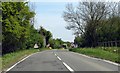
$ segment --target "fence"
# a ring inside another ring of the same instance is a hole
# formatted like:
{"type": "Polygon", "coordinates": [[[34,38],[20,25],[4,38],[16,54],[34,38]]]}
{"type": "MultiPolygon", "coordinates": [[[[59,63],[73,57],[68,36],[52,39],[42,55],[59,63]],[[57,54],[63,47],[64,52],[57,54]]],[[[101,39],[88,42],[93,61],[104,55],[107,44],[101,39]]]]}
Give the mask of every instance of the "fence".
{"type": "Polygon", "coordinates": [[[99,42],[98,41],[97,46],[106,47],[120,47],[120,40],[118,41],[111,41],[103,42],[99,42]]]}

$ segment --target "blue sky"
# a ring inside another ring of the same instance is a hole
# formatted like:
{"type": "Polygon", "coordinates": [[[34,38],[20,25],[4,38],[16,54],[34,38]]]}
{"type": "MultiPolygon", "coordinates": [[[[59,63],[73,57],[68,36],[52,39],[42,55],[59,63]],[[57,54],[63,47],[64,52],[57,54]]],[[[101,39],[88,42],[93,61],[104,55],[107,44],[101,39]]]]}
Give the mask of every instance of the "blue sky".
{"type": "Polygon", "coordinates": [[[53,38],[60,38],[64,41],[68,41],[73,42],[74,40],[74,36],[72,32],[72,31],[66,29],[65,27],[67,24],[62,17],[63,11],[65,11],[65,7],[67,3],[68,4],[67,2],[34,2],[35,6],[35,10],[36,14],[35,19],[35,28],[37,29],[41,26],[42,26],[46,29],[52,32],[53,36],[53,38]]]}
{"type": "MultiPolygon", "coordinates": [[[[72,31],[66,29],[65,27],[67,24],[62,17],[63,13],[64,10],[65,12],[65,7],[67,3],[68,5],[68,2],[74,4],[74,6],[77,6],[79,1],[85,1],[83,0],[32,0],[29,2],[33,2],[35,5],[35,10],[36,14],[35,19],[35,27],[37,30],[40,26],[44,26],[43,27],[51,32],[52,32],[53,36],[53,38],[60,38],[65,41],[69,41],[72,42],[74,41],[74,37],[76,36],[74,36],[72,31]]],[[[109,0],[110,1],[108,2],[115,1],[120,1],[118,0],[109,0]]],[[[93,1],[91,0],[84,0],[87,1],[93,1]]],[[[105,1],[109,1],[107,0],[105,0],[105,1]]],[[[97,0],[100,1],[102,0],[97,0]]]]}

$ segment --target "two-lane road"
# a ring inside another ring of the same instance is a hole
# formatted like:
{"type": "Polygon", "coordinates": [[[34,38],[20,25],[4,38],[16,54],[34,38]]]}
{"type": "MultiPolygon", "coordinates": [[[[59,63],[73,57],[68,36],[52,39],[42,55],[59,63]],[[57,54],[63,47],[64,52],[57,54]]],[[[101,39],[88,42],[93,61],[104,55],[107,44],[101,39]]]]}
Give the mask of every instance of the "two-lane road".
{"type": "Polygon", "coordinates": [[[70,71],[68,72],[72,71],[70,72],[79,71],[118,71],[118,66],[108,63],[104,62],[104,61],[92,59],[78,54],[79,53],[70,52],[66,50],[46,50],[48,51],[43,51],[35,54],[26,59],[22,62],[17,65],[10,70],[11,71],[70,71]]]}

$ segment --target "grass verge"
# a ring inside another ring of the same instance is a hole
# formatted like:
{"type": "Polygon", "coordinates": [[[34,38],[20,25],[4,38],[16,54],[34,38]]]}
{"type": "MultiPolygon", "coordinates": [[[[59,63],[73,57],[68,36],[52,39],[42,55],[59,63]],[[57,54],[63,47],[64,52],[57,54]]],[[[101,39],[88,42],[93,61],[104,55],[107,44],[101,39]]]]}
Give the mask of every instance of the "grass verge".
{"type": "MultiPolygon", "coordinates": [[[[40,51],[47,50],[47,48],[40,48],[42,49],[37,50],[39,49],[30,49],[18,51],[12,53],[4,54],[6,55],[2,56],[2,58],[0,56],[0,59],[2,59],[2,65],[1,64],[0,66],[2,66],[2,69],[1,67],[2,70],[2,71],[8,68],[23,58],[33,53],[40,51]]],[[[0,60],[0,61],[1,61],[1,60],[0,60]]]]}
{"type": "Polygon", "coordinates": [[[68,49],[71,51],[76,52],[87,55],[93,57],[99,58],[112,61],[118,63],[120,63],[120,59],[118,53],[115,53],[101,49],[99,48],[100,49],[96,48],[75,48],[73,49],[68,49]]]}

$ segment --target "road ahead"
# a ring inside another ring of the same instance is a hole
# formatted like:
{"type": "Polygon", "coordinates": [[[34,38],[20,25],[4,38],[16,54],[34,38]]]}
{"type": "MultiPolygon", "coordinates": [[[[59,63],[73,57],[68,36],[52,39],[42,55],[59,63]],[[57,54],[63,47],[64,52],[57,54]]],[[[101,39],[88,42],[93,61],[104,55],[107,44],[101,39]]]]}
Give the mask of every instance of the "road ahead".
{"type": "Polygon", "coordinates": [[[118,66],[116,66],[112,64],[104,62],[105,61],[97,60],[93,59],[82,56],[77,53],[66,51],[68,50],[46,50],[48,51],[43,51],[35,54],[31,56],[22,62],[20,63],[10,70],[11,71],[67,71],[71,72],[76,71],[118,71],[118,66]]]}

